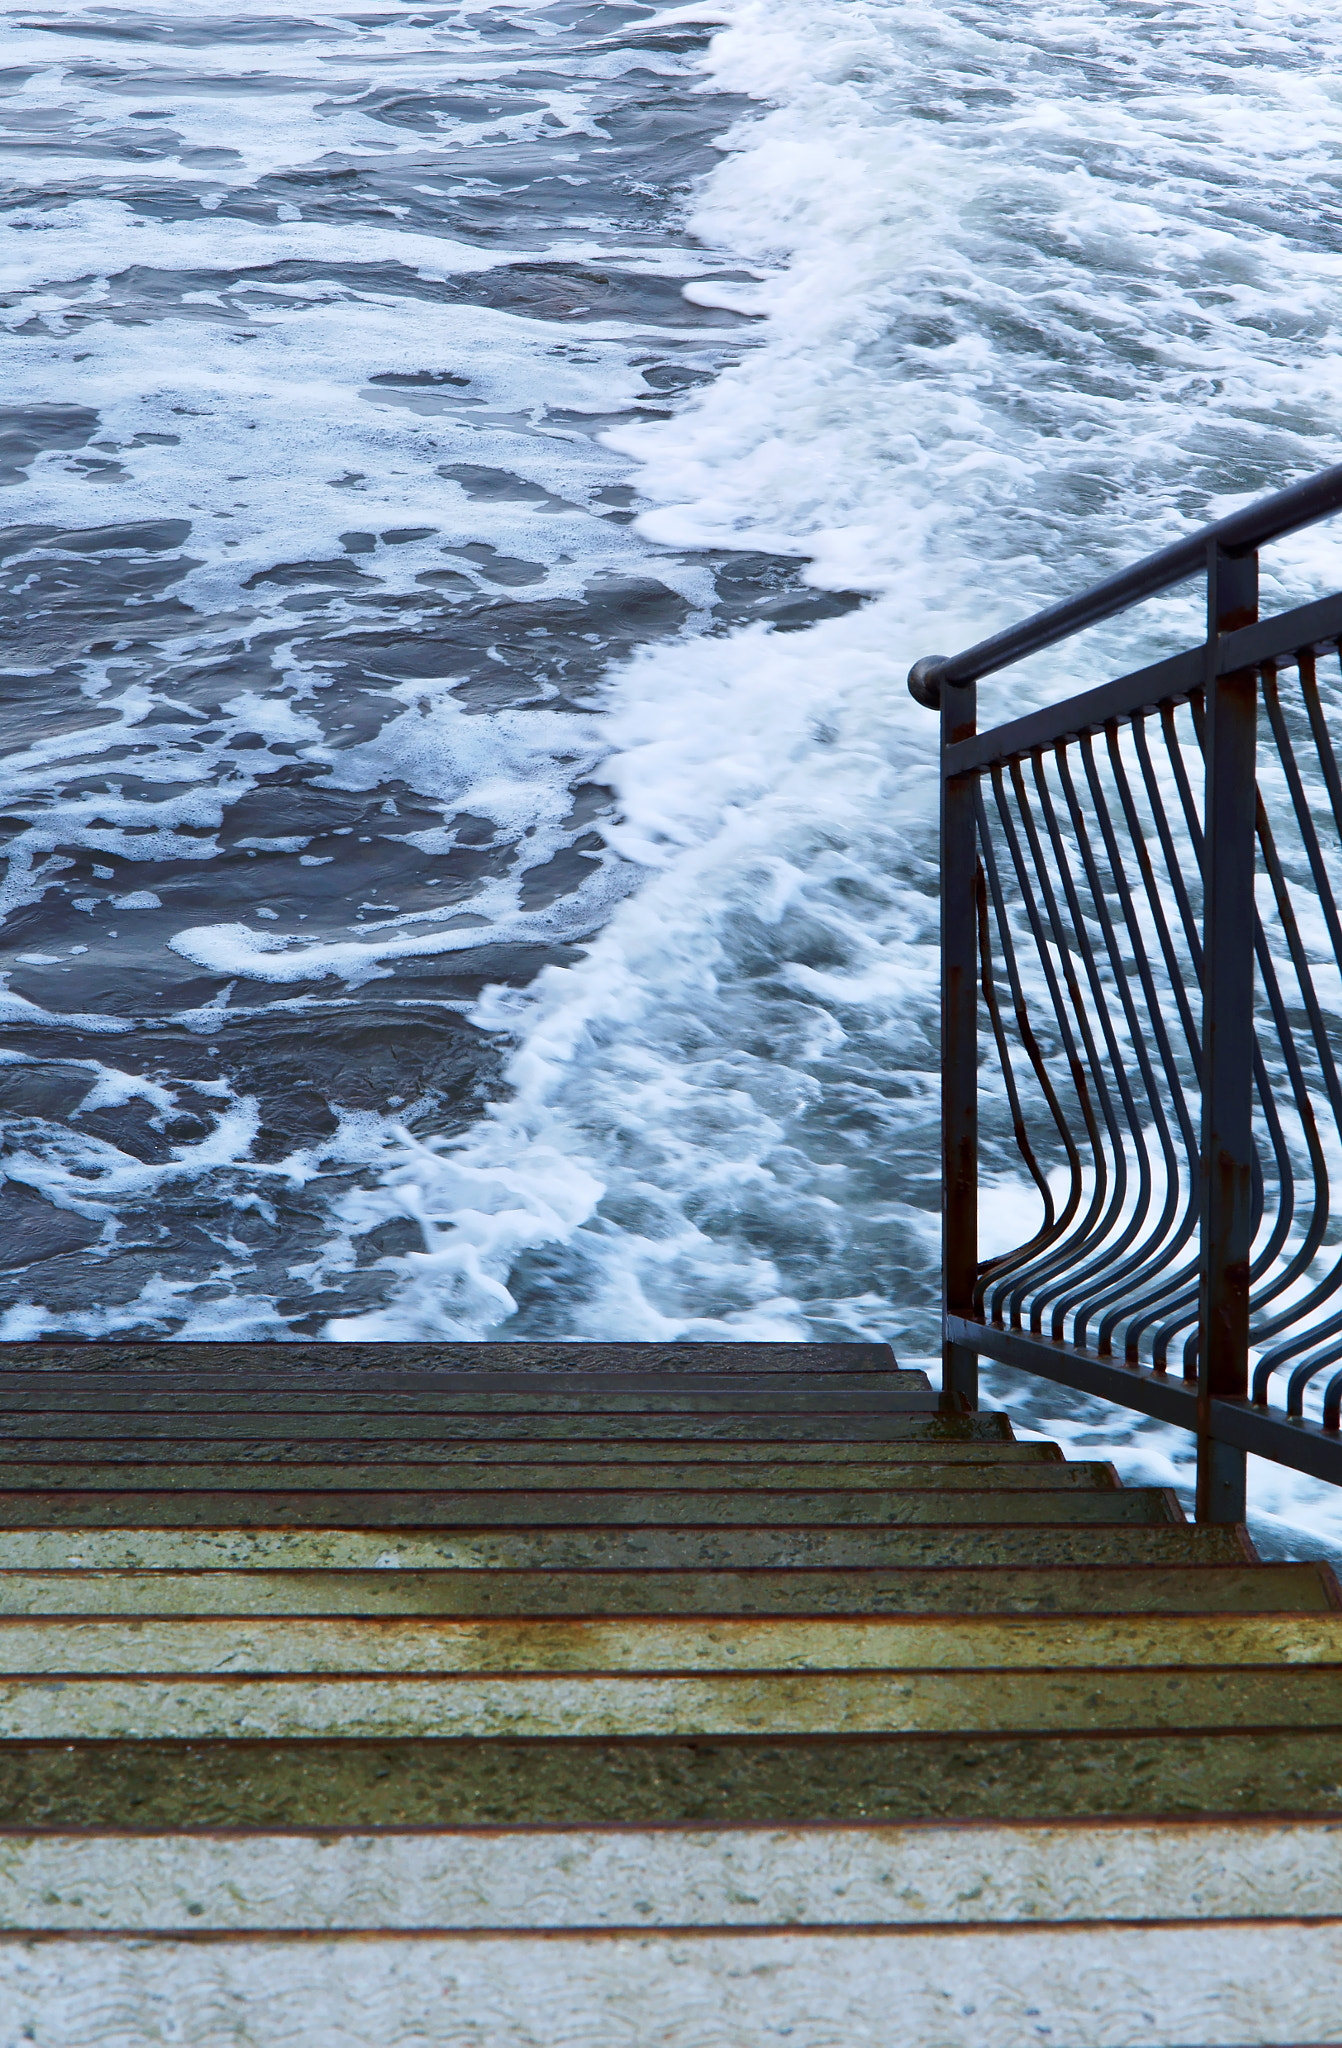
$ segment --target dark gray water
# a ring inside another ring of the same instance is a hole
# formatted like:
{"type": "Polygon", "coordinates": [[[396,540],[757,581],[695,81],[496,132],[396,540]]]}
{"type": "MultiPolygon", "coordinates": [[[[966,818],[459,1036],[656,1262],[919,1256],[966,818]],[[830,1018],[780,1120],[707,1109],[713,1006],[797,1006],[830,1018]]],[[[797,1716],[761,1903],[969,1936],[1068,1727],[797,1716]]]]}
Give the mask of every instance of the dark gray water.
{"type": "Polygon", "coordinates": [[[744,101],[704,87],[705,25],[657,26],[651,7],[596,5],[305,16],[106,9],[11,21],[9,289],[9,366],[0,450],[12,502],[4,549],[5,1000],[3,1261],[45,1327],[148,1332],[247,1327],[308,1332],[384,1300],[397,1276],[376,1262],[421,1240],[406,1216],[362,1232],[353,1251],[332,1210],[375,1167],[388,1125],[424,1137],[458,1131],[499,1087],[499,1038],[463,1014],[485,984],[523,985],[601,925],[637,873],[605,843],[613,793],[600,780],[603,681],[640,645],[763,619],[793,629],[853,602],[800,588],[795,558],[649,547],[633,532],[634,466],[601,443],[614,424],[660,418],[750,345],[752,320],[683,295],[723,267],[686,228],[687,202],[744,101]]]}
{"type": "MultiPolygon", "coordinates": [[[[1329,8],[1050,0],[725,0],[708,20],[638,5],[387,7],[355,14],[70,5],[4,16],[3,677],[2,1334],[889,1336],[913,1359],[931,1349],[937,1285],[934,735],[902,688],[912,658],[961,644],[1253,493],[1335,460],[1342,273],[1342,28],[1329,8]]],[[[1193,605],[1154,607],[1136,645],[1110,637],[989,694],[989,717],[1197,634],[1193,605]]],[[[1342,583],[1338,545],[1320,532],[1268,562],[1269,603],[1342,583]]],[[[1342,1527],[1304,1483],[1257,1475],[1259,1517],[1342,1527]]],[[[1128,1467],[1184,1483],[1183,1443],[1125,1423],[1128,1467]]],[[[1004,1243],[1030,1228],[1032,1199],[1010,1171],[987,1193],[986,1229],[1004,1243]]],[[[1081,1445],[1104,1416],[1093,1406],[1033,1388],[1026,1411],[1081,1445]]]]}

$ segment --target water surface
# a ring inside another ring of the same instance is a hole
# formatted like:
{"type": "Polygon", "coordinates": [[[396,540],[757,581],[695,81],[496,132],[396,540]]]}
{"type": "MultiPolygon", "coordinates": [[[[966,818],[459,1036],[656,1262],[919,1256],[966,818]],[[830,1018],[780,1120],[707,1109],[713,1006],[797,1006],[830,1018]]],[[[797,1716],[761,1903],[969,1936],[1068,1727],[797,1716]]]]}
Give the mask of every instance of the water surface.
{"type": "MultiPolygon", "coordinates": [[[[950,0],[728,0],[705,11],[618,4],[293,10],[57,6],[6,15],[3,499],[3,1153],[4,1335],[889,1337],[912,1359],[933,1344],[937,1242],[934,735],[902,686],[911,659],[959,645],[1254,494],[1337,459],[1342,25],[1322,6],[950,0]]],[[[1195,602],[1179,595],[986,693],[990,717],[1197,635],[1195,602]]],[[[1336,541],[1318,532],[1270,557],[1268,603],[1342,581],[1336,541]]],[[[1027,1396],[1033,1418],[1086,1442],[1100,1411],[1045,1389],[1027,1396]]],[[[1333,1524],[1301,1482],[1256,1476],[1259,1510],[1333,1524]]],[[[1131,1468],[1185,1480],[1180,1441],[1131,1425],[1131,1468]]],[[[1008,1179],[992,1213],[1012,1230],[1023,1198],[1008,1179]]]]}

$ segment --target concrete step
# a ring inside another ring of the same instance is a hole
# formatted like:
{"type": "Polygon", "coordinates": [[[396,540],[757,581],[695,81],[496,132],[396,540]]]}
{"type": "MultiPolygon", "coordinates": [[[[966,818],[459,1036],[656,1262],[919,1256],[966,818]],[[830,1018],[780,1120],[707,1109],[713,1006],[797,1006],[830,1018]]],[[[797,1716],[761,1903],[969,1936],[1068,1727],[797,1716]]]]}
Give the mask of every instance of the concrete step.
{"type": "Polygon", "coordinates": [[[107,1617],[73,1620],[8,1616],[0,1621],[0,1673],[34,1675],[541,1672],[892,1671],[1025,1670],[1342,1665],[1342,1613],[1272,1616],[1071,1615],[1065,1618],[892,1618],[851,1617],[534,1619],[472,1620],[207,1616],[176,1619],[107,1617]]]}
{"type": "Polygon", "coordinates": [[[710,1414],[663,1410],[568,1413],[461,1411],[446,1417],[437,1412],[345,1413],[343,1403],[313,1401],[307,1409],[267,1409],[253,1400],[240,1402],[234,1413],[215,1408],[177,1412],[128,1401],[124,1410],[80,1409],[59,1414],[47,1407],[0,1415],[0,1438],[29,1435],[35,1423],[43,1437],[58,1433],[72,1439],[88,1435],[105,1441],[119,1431],[132,1442],[246,1439],[300,1440],[309,1427],[325,1441],[336,1428],[347,1443],[452,1439],[464,1443],[509,1441],[694,1442],[718,1445],[733,1442],[922,1444],[1011,1442],[1009,1419],[997,1414],[956,1415],[908,1408],[814,1415],[784,1413],[771,1404],[743,1413],[710,1414]]]}
{"type": "Polygon", "coordinates": [[[237,1676],[231,1675],[0,1677],[0,1741],[396,1741],[412,1739],[602,1739],[666,1737],[766,1737],[1219,1729],[1332,1728],[1342,1736],[1342,1665],[1263,1669],[1184,1668],[1083,1670],[718,1672],[665,1675],[585,1673],[237,1676]]]}
{"type": "Polygon", "coordinates": [[[660,1383],[723,1374],[781,1372],[815,1379],[832,1375],[886,1373],[898,1368],[893,1350],[882,1342],[804,1343],[745,1342],[699,1343],[532,1341],[516,1342],[340,1343],[302,1338],[281,1343],[160,1340],[92,1343],[55,1340],[4,1344],[0,1388],[192,1384],[264,1391],[291,1383],[384,1385],[403,1380],[410,1387],[480,1376],[519,1375],[524,1382],[596,1376],[606,1381],[627,1372],[660,1383]]]}
{"type": "Polygon", "coordinates": [[[636,1368],[595,1371],[512,1371],[495,1367],[407,1372],[384,1369],[349,1369],[336,1361],[317,1369],[219,1373],[199,1370],[183,1372],[18,1375],[0,1371],[0,1404],[93,1405],[132,1399],[181,1405],[236,1404],[246,1401],[317,1403],[330,1392],[357,1408],[433,1406],[437,1403],[478,1405],[495,1399],[586,1402],[611,1396],[678,1400],[741,1392],[795,1391],[826,1400],[853,1393],[890,1396],[904,1389],[927,1390],[931,1379],[922,1369],[844,1369],[822,1372],[741,1364],[717,1370],[699,1369],[672,1374],[636,1368]]]}
{"type": "Polygon", "coordinates": [[[725,1570],[756,1567],[797,1568],[1012,1566],[1037,1569],[1049,1565],[1130,1564],[1185,1566],[1247,1562],[1244,1531],[1228,1525],[1012,1525],[879,1528],[688,1526],[430,1529],[407,1527],[92,1525],[71,1520],[68,1525],[18,1526],[5,1532],[2,1552],[7,1569],[251,1569],[256,1568],[526,1570],[725,1570]]]}
{"type": "MultiPolygon", "coordinates": [[[[583,1416],[589,1414],[707,1414],[776,1411],[810,1415],[936,1409],[940,1402],[924,1373],[891,1372],[885,1375],[823,1380],[818,1384],[808,1376],[730,1374],[671,1386],[653,1379],[613,1383],[610,1379],[527,1384],[497,1375],[459,1375],[415,1391],[353,1389],[334,1374],[326,1386],[267,1384],[262,1397],[267,1412],[301,1414],[449,1418],[458,1414],[583,1416]]],[[[10,1414],[126,1413],[135,1411],[185,1415],[254,1413],[261,1390],[239,1392],[141,1383],[117,1396],[99,1386],[45,1390],[0,1386],[0,1401],[10,1414]]]]}
{"type": "Polygon", "coordinates": [[[482,1831],[442,1828],[378,1834],[312,1830],[222,1834],[0,1833],[0,1930],[200,1935],[223,1932],[609,1929],[1013,1926],[1097,1922],[1176,1922],[1187,1927],[1249,1915],[1307,1921],[1342,1918],[1342,1830],[1329,1821],[1242,1820],[1218,1822],[911,1825],[482,1831]]]}
{"type": "Polygon", "coordinates": [[[59,1966],[64,1944],[14,1944],[0,1952],[0,1993],[13,1999],[14,2025],[47,2044],[140,2042],[165,2008],[179,2016],[173,2036],[185,2048],[276,2048],[306,2039],[380,2048],[389,2040],[431,2040],[448,2048],[550,2048],[557,2012],[573,2042],[639,2041],[649,2048],[702,2048],[728,2041],[740,2048],[784,2038],[795,2048],[830,2048],[835,2041],[890,2042],[890,2013],[899,2011],[903,2039],[952,2048],[1013,2048],[1030,2037],[1092,2048],[1142,2039],[1132,2029],[1146,2012],[1160,2011],[1180,2048],[1298,2048],[1328,2040],[1330,1997],[1342,1952],[1342,1923],[1322,1919],[1299,1932],[1289,1923],[1214,1923],[1200,1931],[1198,1979],[1208,1972],[1214,1993],[1193,1988],[1180,1930],[1130,1927],[1105,1939],[1096,1929],[675,1934],[629,1938],[600,1934],[246,1939],[126,1944],[89,1937],[78,1942],[77,1994],[59,1966]],[[965,1985],[976,1986],[966,2015],[965,1985]]]}
{"type": "MultiPolygon", "coordinates": [[[[880,1385],[814,1387],[807,1383],[750,1379],[692,1388],[571,1391],[500,1389],[481,1385],[426,1394],[350,1395],[334,1385],[324,1393],[275,1390],[264,1399],[267,1413],[331,1418],[347,1411],[352,1419],[405,1423],[435,1419],[449,1425],[458,1417],[558,1417],[580,1429],[588,1416],[712,1417],[735,1414],[776,1414],[843,1420],[847,1417],[940,1413],[940,1398],[923,1375],[891,1375],[880,1385]]],[[[150,1388],[138,1396],[139,1412],[167,1418],[245,1417],[257,1409],[257,1395],[171,1397],[150,1388]]],[[[104,1407],[97,1391],[81,1400],[5,1402],[9,1415],[133,1414],[133,1399],[124,1406],[104,1407]]]]}
{"type": "Polygon", "coordinates": [[[980,1486],[976,1488],[752,1489],[733,1494],[710,1488],[639,1490],[558,1488],[544,1490],[480,1488],[453,1492],[425,1484],[394,1489],[247,1486],[225,1490],[198,1486],[189,1478],[161,1489],[139,1487],[133,1473],[117,1475],[121,1484],[101,1489],[0,1489],[0,1531],[38,1526],[99,1528],[132,1525],[147,1527],[300,1526],[462,1529],[542,1527],[632,1528],[637,1527],[757,1528],[1036,1525],[1187,1526],[1176,1496],[1164,1487],[1088,1490],[980,1486]]]}
{"type": "Polygon", "coordinates": [[[268,1460],[251,1467],[233,1462],[129,1457],[97,1463],[71,1458],[32,1463],[0,1453],[0,1491],[206,1490],[229,1493],[248,1491],[349,1491],[526,1494],[531,1498],[592,1492],[641,1495],[651,1499],[688,1492],[715,1499],[802,1491],[821,1501],[836,1493],[869,1495],[877,1499],[910,1491],[941,1495],[980,1492],[1113,1493],[1120,1485],[1112,1465],[1101,1463],[908,1463],[904,1462],[724,1464],[660,1463],[550,1463],[467,1465],[451,1460],[358,1459],[317,1464],[268,1460]]]}
{"type": "Polygon", "coordinates": [[[289,2048],[301,2041],[370,2048],[411,2041],[457,2048],[551,2048],[554,2043],[638,2042],[641,2048],[754,2048],[785,2039],[791,2048],[834,2048],[834,2043],[936,2043],[938,2048],[1016,2048],[1034,2040],[1087,2048],[1149,2043],[1151,2016],[1160,2013],[1160,2042],[1184,2048],[1301,2048],[1335,2039],[1336,1985],[1342,1962],[1342,1921],[1212,1922],[1198,1928],[1196,1968],[1190,1968],[1187,1930],[1161,1926],[710,1932],[297,1937],[7,1943],[0,1950],[0,1989],[16,2037],[49,2048],[126,2048],[153,2039],[167,2013],[180,2048],[289,2048]]]}
{"type": "Polygon", "coordinates": [[[1339,1817],[1338,1727],[1321,1728],[815,1735],[451,1739],[0,1741],[0,1827],[163,1829],[582,1826],[776,1825],[985,1820],[999,1823],[1088,1817],[1188,1819],[1238,1815],[1339,1817]]]}
{"type": "Polygon", "coordinates": [[[0,1569],[0,1615],[464,1616],[817,1615],[1324,1614],[1338,1611],[1342,1600],[1330,1568],[1319,1563],[1264,1565],[1200,1563],[1195,1573],[1141,1565],[1024,1568],[653,1570],[492,1570],[267,1568],[147,1569],[0,1569]]]}
{"type": "Polygon", "coordinates": [[[690,1483],[716,1483],[723,1473],[750,1474],[762,1467],[799,1474],[799,1483],[823,1482],[830,1472],[864,1483],[868,1472],[932,1470],[949,1475],[961,1467],[1008,1471],[1026,1468],[1065,1473],[1086,1468],[1063,1460],[1058,1444],[1033,1440],[787,1442],[742,1440],[722,1444],[713,1439],[513,1439],[465,1440],[421,1434],[410,1439],[316,1437],[164,1439],[70,1437],[59,1435],[0,1437],[0,1470],[29,1461],[115,1463],[170,1461],[175,1469],[224,1461],[235,1471],[250,1464],[327,1463],[357,1469],[386,1460],[393,1464],[442,1462],[463,1473],[485,1473],[499,1466],[550,1472],[584,1468],[595,1474],[628,1465],[659,1475],[667,1468],[708,1476],[690,1483]]]}

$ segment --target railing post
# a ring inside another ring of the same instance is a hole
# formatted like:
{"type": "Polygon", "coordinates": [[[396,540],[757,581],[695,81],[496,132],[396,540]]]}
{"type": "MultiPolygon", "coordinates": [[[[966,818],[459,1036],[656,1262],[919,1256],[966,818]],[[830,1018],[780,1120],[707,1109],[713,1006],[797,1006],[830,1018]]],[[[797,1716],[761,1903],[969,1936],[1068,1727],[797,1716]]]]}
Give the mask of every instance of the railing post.
{"type": "Polygon", "coordinates": [[[1244,1520],[1246,1498],[1246,1453],[1211,1439],[1209,1425],[1212,1398],[1246,1399],[1248,1391],[1249,1269],[1252,1238],[1252,1096],[1254,1012],[1254,913],[1257,675],[1251,670],[1220,677],[1215,674],[1217,636],[1257,620],[1258,568],[1256,553],[1231,556],[1213,542],[1208,546],[1208,613],[1205,756],[1200,1302],[1199,1306],[1197,1520],[1222,1523],[1244,1520]]]}
{"type": "MultiPolygon", "coordinates": [[[[977,849],[974,776],[946,777],[943,767],[947,746],[973,736],[976,729],[976,686],[941,686],[941,985],[943,1313],[972,1318],[978,1261],[977,1217],[978,959],[975,874],[977,849]]],[[[978,1409],[978,1353],[943,1339],[942,1401],[950,1409],[978,1409]]]]}

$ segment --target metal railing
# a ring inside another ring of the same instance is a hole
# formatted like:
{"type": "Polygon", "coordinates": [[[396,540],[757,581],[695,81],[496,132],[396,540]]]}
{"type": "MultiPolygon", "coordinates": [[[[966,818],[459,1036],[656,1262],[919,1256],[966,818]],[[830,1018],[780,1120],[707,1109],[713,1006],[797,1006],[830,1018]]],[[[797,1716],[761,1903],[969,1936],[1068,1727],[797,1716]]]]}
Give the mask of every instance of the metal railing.
{"type": "Polygon", "coordinates": [[[908,687],[941,717],[943,1241],[943,1395],[949,1405],[976,1407],[980,1355],[1086,1391],[1196,1432],[1198,1519],[1242,1520],[1248,1452],[1342,1483],[1342,673],[1342,593],[1264,621],[1258,618],[1258,548],[1342,509],[1342,465],[1272,496],[958,656],[918,661],[908,687]],[[1203,572],[1208,582],[1206,643],[979,734],[977,681],[1203,572]],[[1030,1216],[1028,1234],[1014,1248],[979,1258],[981,1191],[1030,1216]]]}

